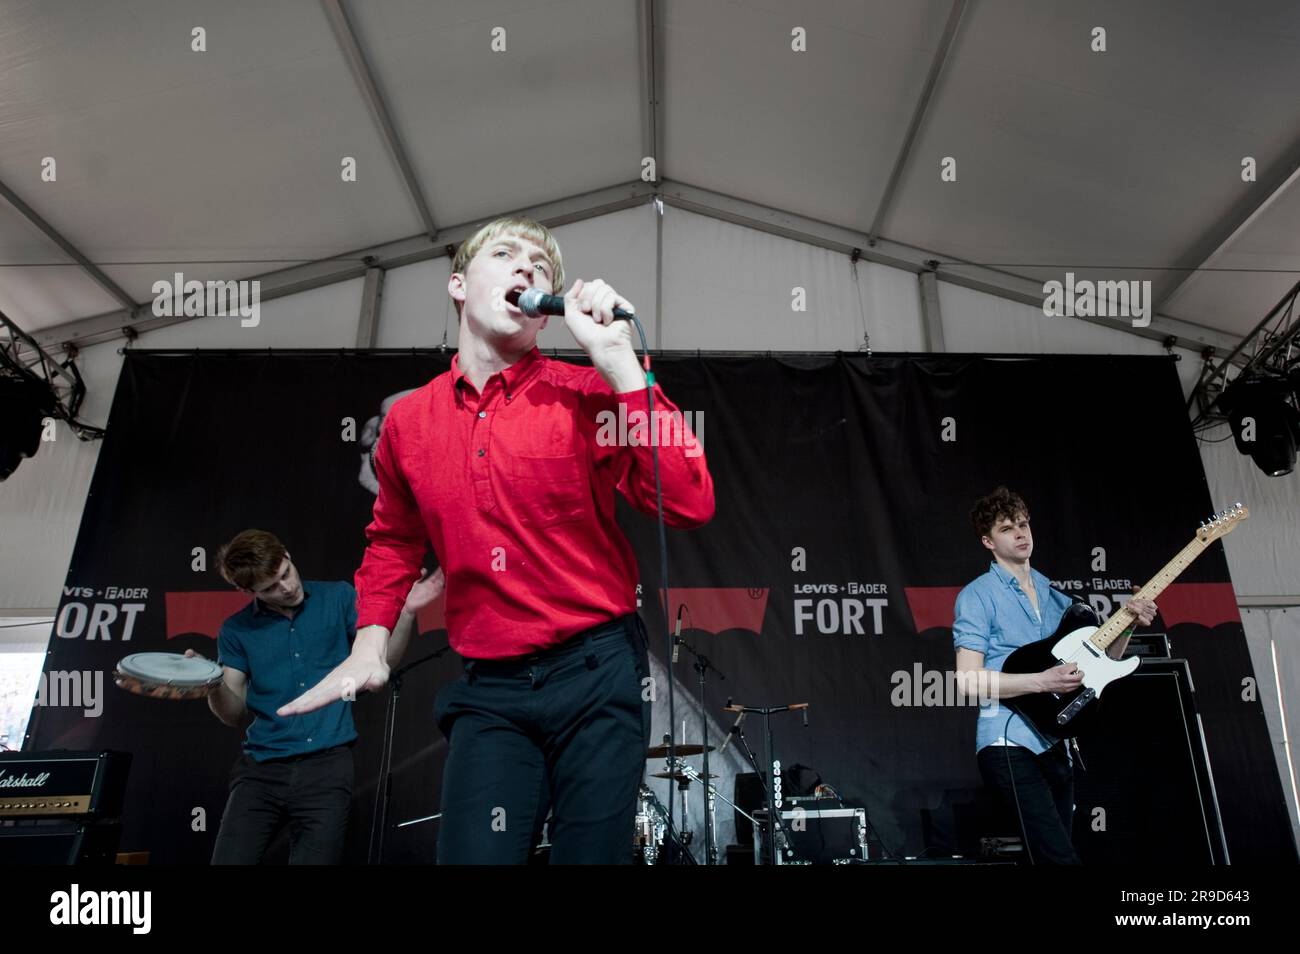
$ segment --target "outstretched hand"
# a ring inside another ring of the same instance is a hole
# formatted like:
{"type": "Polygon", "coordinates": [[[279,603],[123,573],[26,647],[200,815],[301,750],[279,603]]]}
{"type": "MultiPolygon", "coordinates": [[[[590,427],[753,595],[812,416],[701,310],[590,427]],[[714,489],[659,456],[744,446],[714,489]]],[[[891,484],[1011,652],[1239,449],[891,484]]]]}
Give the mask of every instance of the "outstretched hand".
{"type": "Polygon", "coordinates": [[[314,711],[340,700],[354,701],[359,693],[381,689],[389,679],[389,667],[384,658],[384,647],[389,634],[382,626],[370,626],[357,633],[351,654],[314,686],[301,695],[276,711],[279,716],[299,715],[314,711]]]}

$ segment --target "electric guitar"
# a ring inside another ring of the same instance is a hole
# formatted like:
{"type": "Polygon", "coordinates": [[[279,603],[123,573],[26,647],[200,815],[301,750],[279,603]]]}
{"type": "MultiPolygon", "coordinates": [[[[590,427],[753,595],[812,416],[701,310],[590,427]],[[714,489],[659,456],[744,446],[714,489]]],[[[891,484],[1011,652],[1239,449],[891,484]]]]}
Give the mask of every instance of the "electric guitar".
{"type": "MultiPolygon", "coordinates": [[[[1067,610],[1055,634],[1017,649],[1006,658],[1002,671],[1008,673],[1038,673],[1064,663],[1075,663],[1083,676],[1082,686],[1068,693],[1042,692],[1005,700],[1006,704],[1025,719],[1040,733],[1050,738],[1071,738],[1087,728],[1096,712],[1097,702],[1106,686],[1136,670],[1141,662],[1137,657],[1117,661],[1106,654],[1107,648],[1136,622],[1136,614],[1125,607],[1118,610],[1101,626],[1088,604],[1073,603],[1067,610]]],[[[1240,502],[1202,523],[1194,538],[1134,596],[1153,600],[1212,543],[1230,532],[1250,514],[1240,502]]]]}

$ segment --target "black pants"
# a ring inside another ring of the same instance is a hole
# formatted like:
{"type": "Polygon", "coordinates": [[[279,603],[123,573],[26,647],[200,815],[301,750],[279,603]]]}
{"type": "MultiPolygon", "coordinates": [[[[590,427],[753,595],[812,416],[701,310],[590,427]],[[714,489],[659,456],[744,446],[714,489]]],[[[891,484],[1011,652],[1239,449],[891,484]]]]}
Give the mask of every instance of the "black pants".
{"type": "Polygon", "coordinates": [[[289,864],[338,864],[342,857],[352,793],[354,774],[352,747],[346,744],[300,756],[258,762],[247,755],[241,755],[233,770],[229,795],[217,837],[211,864],[259,864],[273,838],[287,825],[289,830],[289,864]]]}
{"type": "Polygon", "coordinates": [[[631,861],[636,800],[644,770],[650,712],[646,639],[641,620],[635,614],[586,631],[559,647],[513,661],[465,661],[466,675],[440,692],[436,705],[436,723],[450,741],[444,773],[438,848],[439,864],[519,864],[526,863],[548,812],[552,811],[550,864],[617,864],[631,861]]]}
{"type": "Polygon", "coordinates": [[[1020,746],[988,745],[978,752],[978,765],[986,784],[998,791],[1016,821],[1022,824],[1023,837],[1035,864],[1074,865],[1081,863],[1071,841],[1073,817],[1073,777],[1071,764],[1064,743],[1058,743],[1039,756],[1020,746]]]}

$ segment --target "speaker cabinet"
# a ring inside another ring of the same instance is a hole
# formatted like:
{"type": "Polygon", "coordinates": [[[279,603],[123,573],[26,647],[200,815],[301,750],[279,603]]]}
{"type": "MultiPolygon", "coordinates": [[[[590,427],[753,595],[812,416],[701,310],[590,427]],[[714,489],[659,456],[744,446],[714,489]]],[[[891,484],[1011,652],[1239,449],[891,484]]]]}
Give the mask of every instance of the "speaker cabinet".
{"type": "Polygon", "coordinates": [[[1145,659],[1137,671],[1104,690],[1095,726],[1077,739],[1082,758],[1074,761],[1075,802],[1073,842],[1084,864],[1164,863],[1202,865],[1230,862],[1220,817],[1215,785],[1194,697],[1194,687],[1187,661],[1180,659],[1145,659]]]}
{"type": "Polygon", "coordinates": [[[10,825],[0,826],[0,866],[17,865],[80,865],[101,866],[114,864],[122,827],[117,823],[39,822],[20,821],[10,825]]]}

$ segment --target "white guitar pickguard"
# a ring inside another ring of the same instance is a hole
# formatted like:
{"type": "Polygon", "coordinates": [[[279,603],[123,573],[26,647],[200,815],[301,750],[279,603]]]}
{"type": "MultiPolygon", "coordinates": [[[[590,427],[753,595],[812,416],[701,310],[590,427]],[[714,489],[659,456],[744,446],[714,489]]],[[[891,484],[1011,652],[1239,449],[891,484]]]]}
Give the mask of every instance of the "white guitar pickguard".
{"type": "Polygon", "coordinates": [[[1096,697],[1100,696],[1104,688],[1112,682],[1133,672],[1141,663],[1135,656],[1124,660],[1115,660],[1086,641],[1098,631],[1098,627],[1086,626],[1070,632],[1054,645],[1053,654],[1058,661],[1076,663],[1083,674],[1083,687],[1093,690],[1096,697]]]}

